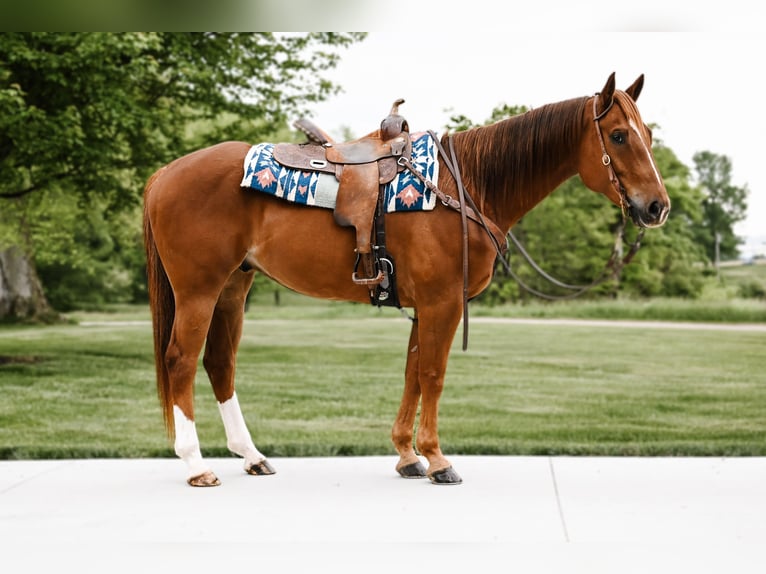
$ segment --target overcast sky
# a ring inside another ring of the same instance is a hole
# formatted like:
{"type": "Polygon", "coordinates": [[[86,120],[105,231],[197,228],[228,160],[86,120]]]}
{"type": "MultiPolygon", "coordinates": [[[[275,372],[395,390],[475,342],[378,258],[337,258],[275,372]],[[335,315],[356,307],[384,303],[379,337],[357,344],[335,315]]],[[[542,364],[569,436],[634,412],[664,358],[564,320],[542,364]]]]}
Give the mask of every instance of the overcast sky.
{"type": "Polygon", "coordinates": [[[535,106],[599,92],[611,72],[616,72],[617,86],[624,89],[643,72],[646,81],[638,103],[644,121],[657,125],[655,136],[665,142],[689,168],[693,168],[692,154],[705,150],[729,157],[733,165],[733,185],[749,187],[748,220],[737,226],[735,232],[762,246],[766,240],[766,180],[764,152],[760,137],[766,133],[763,109],[762,72],[755,59],[765,52],[761,33],[723,34],[714,32],[664,32],[536,33],[470,29],[460,33],[444,32],[436,26],[430,29],[371,32],[364,41],[342,52],[342,61],[331,76],[344,88],[343,93],[316,107],[315,121],[338,138],[344,125],[358,136],[376,128],[396,97],[407,100],[399,111],[407,118],[412,131],[431,129],[441,132],[451,113],[462,113],[475,122],[483,122],[498,104],[535,106]]]}

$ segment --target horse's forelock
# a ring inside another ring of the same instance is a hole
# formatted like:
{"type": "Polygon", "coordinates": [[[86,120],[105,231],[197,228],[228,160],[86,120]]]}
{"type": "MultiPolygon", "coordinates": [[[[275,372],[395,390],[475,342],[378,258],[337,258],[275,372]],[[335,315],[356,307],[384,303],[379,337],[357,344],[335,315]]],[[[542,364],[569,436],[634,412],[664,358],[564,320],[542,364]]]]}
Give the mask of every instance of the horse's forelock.
{"type": "Polygon", "coordinates": [[[636,103],[628,94],[622,91],[617,91],[614,95],[623,111],[629,119],[634,119],[640,126],[643,122],[636,103]]]}

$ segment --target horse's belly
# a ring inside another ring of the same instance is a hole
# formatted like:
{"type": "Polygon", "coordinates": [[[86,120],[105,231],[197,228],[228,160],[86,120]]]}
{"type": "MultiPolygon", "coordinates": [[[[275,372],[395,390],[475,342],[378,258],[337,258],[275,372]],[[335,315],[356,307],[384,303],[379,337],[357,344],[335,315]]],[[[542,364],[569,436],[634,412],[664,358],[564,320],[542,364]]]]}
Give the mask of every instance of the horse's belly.
{"type": "Polygon", "coordinates": [[[352,278],[356,256],[355,252],[354,229],[339,227],[333,220],[332,211],[321,208],[297,206],[275,200],[266,201],[254,224],[252,241],[247,257],[248,263],[283,286],[305,295],[327,299],[367,302],[369,298],[368,290],[353,283],[352,278]]]}

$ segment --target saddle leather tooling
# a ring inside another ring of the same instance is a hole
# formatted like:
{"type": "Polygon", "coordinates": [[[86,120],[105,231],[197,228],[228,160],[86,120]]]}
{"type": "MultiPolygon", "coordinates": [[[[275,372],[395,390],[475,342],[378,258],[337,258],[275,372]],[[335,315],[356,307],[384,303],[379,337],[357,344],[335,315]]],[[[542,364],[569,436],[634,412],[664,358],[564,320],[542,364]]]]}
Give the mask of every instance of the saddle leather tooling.
{"type": "Polygon", "coordinates": [[[383,188],[405,167],[398,160],[403,157],[410,161],[412,149],[408,123],[399,113],[398,108],[405,101],[399,98],[394,103],[388,116],[382,121],[379,129],[361,138],[347,142],[335,142],[323,131],[306,119],[299,120],[293,125],[308,135],[309,143],[301,144],[282,143],[274,145],[273,159],[285,167],[305,171],[317,171],[333,174],[339,183],[333,218],[340,226],[355,227],[357,257],[352,276],[354,283],[369,287],[373,304],[398,306],[398,302],[390,300],[391,294],[395,300],[395,292],[386,288],[386,284],[391,282],[393,274],[393,262],[385,252],[383,216],[383,188]]]}

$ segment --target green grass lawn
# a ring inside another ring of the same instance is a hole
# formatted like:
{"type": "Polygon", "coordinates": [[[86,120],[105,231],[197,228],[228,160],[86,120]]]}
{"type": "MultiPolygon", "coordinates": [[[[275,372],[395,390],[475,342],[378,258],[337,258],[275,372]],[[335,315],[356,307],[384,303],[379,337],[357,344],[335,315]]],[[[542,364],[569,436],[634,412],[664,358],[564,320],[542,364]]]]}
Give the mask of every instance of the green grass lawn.
{"type": "MultiPolygon", "coordinates": [[[[766,456],[766,332],[755,332],[483,323],[474,313],[467,353],[460,350],[460,330],[453,346],[441,408],[440,429],[445,454],[544,454],[766,456]]],[[[258,448],[269,456],[362,455],[394,453],[389,436],[403,386],[405,353],[410,323],[395,310],[378,310],[361,305],[307,305],[301,310],[279,311],[264,319],[256,301],[249,311],[239,357],[238,396],[258,448]]],[[[175,456],[165,433],[155,389],[150,325],[141,322],[133,324],[72,324],[41,327],[1,326],[0,334],[0,458],[45,458],[175,456]]],[[[204,455],[227,455],[223,429],[210,386],[201,370],[197,380],[197,424],[204,455]]],[[[107,315],[79,314],[72,319],[149,319],[148,312],[124,310],[107,315]]]]}

